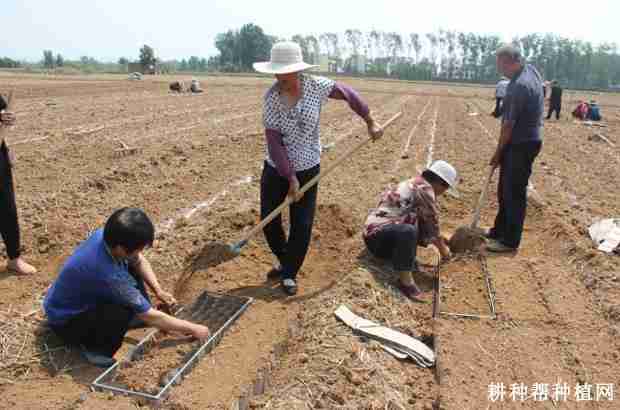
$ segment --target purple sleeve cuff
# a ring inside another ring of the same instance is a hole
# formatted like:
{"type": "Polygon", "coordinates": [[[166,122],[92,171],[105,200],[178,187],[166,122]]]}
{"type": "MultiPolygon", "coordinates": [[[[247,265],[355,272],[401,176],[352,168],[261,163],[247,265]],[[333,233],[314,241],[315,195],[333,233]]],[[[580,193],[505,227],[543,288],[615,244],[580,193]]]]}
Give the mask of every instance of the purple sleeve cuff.
{"type": "Polygon", "coordinates": [[[361,98],[357,92],[352,88],[348,86],[338,82],[336,82],[332,91],[329,96],[330,98],[337,99],[343,99],[347,101],[352,110],[365,120],[369,113],[369,109],[367,105],[361,98]]]}
{"type": "Polygon", "coordinates": [[[273,161],[279,174],[283,177],[289,180],[293,177],[294,173],[292,168],[285,148],[283,144],[282,135],[280,132],[272,129],[266,129],[265,132],[268,150],[270,157],[273,161]]]}

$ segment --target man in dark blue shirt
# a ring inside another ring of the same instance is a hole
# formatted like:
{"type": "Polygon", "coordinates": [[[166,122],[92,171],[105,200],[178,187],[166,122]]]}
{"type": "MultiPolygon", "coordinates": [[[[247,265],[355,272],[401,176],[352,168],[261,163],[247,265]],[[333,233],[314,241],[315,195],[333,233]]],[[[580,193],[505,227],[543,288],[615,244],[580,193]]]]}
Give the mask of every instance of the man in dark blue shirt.
{"type": "Polygon", "coordinates": [[[501,132],[497,148],[490,162],[491,167],[501,167],[498,189],[499,212],[496,217],[494,227],[487,232],[487,236],[491,239],[486,248],[491,252],[513,252],[517,250],[521,241],[527,205],[527,187],[533,164],[542,147],[541,129],[544,106],[542,79],[539,73],[532,65],[524,64],[519,51],[510,45],[499,49],[496,54],[498,71],[510,79],[504,104],[501,132]]]}
{"type": "Polygon", "coordinates": [[[176,303],[174,297],[162,289],[149,263],[142,254],[143,249],[151,245],[154,239],[154,226],[143,210],[132,208],[122,208],[112,214],[103,229],[98,229],[76,249],[66,262],[57,278],[48,291],[44,301],[44,307],[50,327],[66,343],[82,347],[82,352],[87,361],[97,366],[106,367],[115,363],[113,356],[120,347],[125,334],[132,324],[141,323],[164,330],[189,334],[199,339],[206,339],[210,333],[207,327],[175,318],[153,308],[145,288],[145,282],[160,300],[169,306],[176,303]]]}

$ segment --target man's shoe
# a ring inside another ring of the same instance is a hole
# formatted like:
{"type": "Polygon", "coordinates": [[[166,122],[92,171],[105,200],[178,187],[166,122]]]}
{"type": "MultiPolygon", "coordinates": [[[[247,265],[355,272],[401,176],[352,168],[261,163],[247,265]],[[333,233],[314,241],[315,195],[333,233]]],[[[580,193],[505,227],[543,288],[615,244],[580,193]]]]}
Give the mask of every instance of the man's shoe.
{"type": "Polygon", "coordinates": [[[88,362],[92,365],[102,368],[107,368],[115,364],[117,362],[114,358],[106,356],[100,353],[95,352],[82,348],[81,353],[82,357],[88,362]]]}
{"type": "Polygon", "coordinates": [[[281,283],[284,290],[289,296],[293,296],[293,295],[297,294],[298,289],[295,280],[288,278],[287,279],[283,279],[281,283]]]}
{"type": "Polygon", "coordinates": [[[492,240],[486,245],[486,249],[491,252],[498,253],[512,253],[517,251],[517,248],[510,247],[496,240],[492,240]]]}

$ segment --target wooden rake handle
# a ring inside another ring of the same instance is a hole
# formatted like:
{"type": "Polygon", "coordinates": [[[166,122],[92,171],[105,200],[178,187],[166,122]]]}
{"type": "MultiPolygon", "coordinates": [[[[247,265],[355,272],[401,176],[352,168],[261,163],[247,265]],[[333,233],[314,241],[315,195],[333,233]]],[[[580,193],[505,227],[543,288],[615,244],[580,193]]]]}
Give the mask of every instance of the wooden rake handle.
{"type": "Polygon", "coordinates": [[[481,209],[486,200],[489,185],[490,185],[495,169],[494,167],[490,167],[490,169],[487,178],[486,178],[474,212],[473,219],[471,225],[471,229],[476,229],[478,225],[480,217],[481,209]]]}
{"type": "MultiPolygon", "coordinates": [[[[348,151],[332,163],[332,164],[309,181],[300,189],[300,193],[304,193],[317,183],[322,178],[328,175],[340,164],[372,140],[373,138],[369,137],[348,151]]],[[[285,200],[257,225],[250,230],[234,247],[238,249],[246,244],[251,237],[260,231],[285,209],[292,201],[291,197],[287,196],[285,200]]],[[[385,129],[402,116],[402,112],[399,112],[386,121],[382,128],[385,129]]]]}

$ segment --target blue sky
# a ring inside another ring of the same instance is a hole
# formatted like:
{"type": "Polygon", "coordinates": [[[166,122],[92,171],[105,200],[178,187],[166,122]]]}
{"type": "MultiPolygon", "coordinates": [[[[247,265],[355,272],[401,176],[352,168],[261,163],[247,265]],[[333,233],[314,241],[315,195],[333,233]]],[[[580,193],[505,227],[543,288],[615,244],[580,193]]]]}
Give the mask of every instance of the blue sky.
{"type": "Polygon", "coordinates": [[[173,2],[116,0],[2,0],[0,7],[0,24],[3,34],[0,44],[0,56],[33,61],[41,59],[43,49],[50,49],[72,60],[87,55],[101,60],[116,61],[121,56],[136,58],[140,46],[146,43],[155,48],[157,56],[166,59],[196,55],[205,57],[218,53],[213,45],[216,34],[252,22],[261,26],[267,33],[287,38],[297,33],[314,34],[331,31],[340,33],[349,28],[358,28],[365,32],[373,29],[406,33],[414,32],[425,33],[439,28],[497,34],[508,40],[513,36],[533,32],[548,32],[595,42],[608,41],[620,42],[620,1],[601,0],[576,7],[572,2],[552,0],[527,0],[507,2],[480,0],[459,1],[369,0],[312,0],[303,2],[259,0],[250,1],[232,0],[177,0],[173,2]]]}

